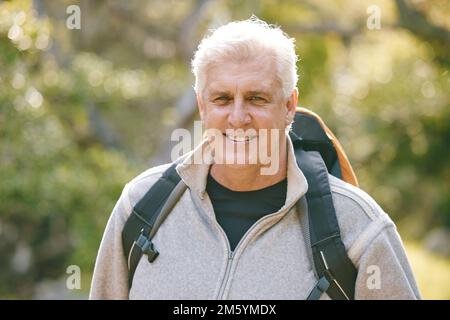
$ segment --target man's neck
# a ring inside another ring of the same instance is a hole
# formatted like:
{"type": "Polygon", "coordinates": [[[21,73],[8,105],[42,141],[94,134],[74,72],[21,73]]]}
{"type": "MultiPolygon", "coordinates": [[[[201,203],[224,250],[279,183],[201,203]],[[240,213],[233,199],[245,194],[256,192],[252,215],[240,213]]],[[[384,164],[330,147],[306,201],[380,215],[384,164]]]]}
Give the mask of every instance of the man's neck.
{"type": "Polygon", "coordinates": [[[279,169],[275,174],[269,175],[262,175],[261,172],[262,165],[258,164],[241,166],[233,166],[222,164],[213,164],[211,167],[210,173],[215,180],[222,185],[227,188],[234,191],[249,191],[258,190],[275,184],[286,178],[287,174],[287,159],[286,148],[281,148],[280,153],[279,169]]]}

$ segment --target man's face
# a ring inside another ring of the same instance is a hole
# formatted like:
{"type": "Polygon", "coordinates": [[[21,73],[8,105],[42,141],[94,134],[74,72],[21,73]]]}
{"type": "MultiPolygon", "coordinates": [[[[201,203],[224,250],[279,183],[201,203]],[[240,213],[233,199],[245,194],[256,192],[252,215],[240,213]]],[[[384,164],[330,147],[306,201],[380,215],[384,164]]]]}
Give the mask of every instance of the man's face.
{"type": "Polygon", "coordinates": [[[221,148],[215,147],[217,160],[219,149],[223,151],[221,158],[225,156],[227,160],[221,159],[227,164],[260,164],[261,160],[256,151],[265,153],[272,157],[281,152],[286,142],[285,131],[286,126],[293,117],[297,101],[296,91],[288,98],[284,97],[281,85],[276,76],[275,65],[269,57],[246,62],[227,62],[218,64],[210,68],[206,74],[206,85],[201,95],[197,97],[201,116],[204,123],[205,129],[216,129],[221,135],[222,139],[215,138],[216,142],[221,141],[221,148]],[[278,147],[279,152],[274,151],[274,146],[278,147]]]}

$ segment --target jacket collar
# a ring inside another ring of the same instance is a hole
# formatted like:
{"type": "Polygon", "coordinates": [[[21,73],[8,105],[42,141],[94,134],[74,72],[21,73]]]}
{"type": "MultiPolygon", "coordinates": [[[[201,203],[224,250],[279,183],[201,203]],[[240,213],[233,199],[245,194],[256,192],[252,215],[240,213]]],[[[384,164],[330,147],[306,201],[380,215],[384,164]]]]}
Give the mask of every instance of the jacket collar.
{"type": "MultiPolygon", "coordinates": [[[[208,173],[213,162],[212,150],[207,141],[205,139],[200,145],[190,152],[180,158],[177,162],[181,162],[175,168],[183,181],[191,191],[195,192],[200,199],[204,199],[208,173]]],[[[283,207],[290,206],[294,204],[307,192],[308,186],[306,179],[302,172],[298,167],[291,138],[287,134],[287,192],[285,205],[283,207]]]]}

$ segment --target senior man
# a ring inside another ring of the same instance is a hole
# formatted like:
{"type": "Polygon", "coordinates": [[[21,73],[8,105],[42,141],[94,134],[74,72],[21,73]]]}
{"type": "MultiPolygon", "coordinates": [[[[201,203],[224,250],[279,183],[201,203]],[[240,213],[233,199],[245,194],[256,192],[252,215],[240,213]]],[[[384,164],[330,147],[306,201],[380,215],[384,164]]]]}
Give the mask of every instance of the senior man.
{"type": "Polygon", "coordinates": [[[304,299],[314,296],[321,299],[333,298],[331,287],[338,288],[346,299],[416,299],[420,296],[400,238],[394,224],[372,198],[360,189],[330,175],[327,179],[340,232],[337,236],[351,265],[340,270],[355,269],[354,278],[347,293],[329,270],[327,261],[333,261],[333,254],[319,252],[325,277],[319,277],[312,257],[306,207],[298,205],[311,187],[298,164],[290,130],[297,108],[297,58],[293,39],[289,38],[278,28],[253,17],[248,20],[231,22],[219,28],[201,42],[192,62],[199,112],[206,132],[204,141],[196,148],[174,162],[147,170],[127,184],[108,221],[96,262],[90,295],[90,299],[304,299]],[[161,179],[171,167],[178,178],[176,199],[167,209],[158,192],[145,205],[166,211],[164,219],[153,218],[151,222],[141,221],[144,225],[158,225],[157,232],[142,228],[140,236],[131,240],[132,248],[126,248],[123,233],[130,216],[144,220],[136,208],[149,191],[163,188],[172,178],[161,179]]]}

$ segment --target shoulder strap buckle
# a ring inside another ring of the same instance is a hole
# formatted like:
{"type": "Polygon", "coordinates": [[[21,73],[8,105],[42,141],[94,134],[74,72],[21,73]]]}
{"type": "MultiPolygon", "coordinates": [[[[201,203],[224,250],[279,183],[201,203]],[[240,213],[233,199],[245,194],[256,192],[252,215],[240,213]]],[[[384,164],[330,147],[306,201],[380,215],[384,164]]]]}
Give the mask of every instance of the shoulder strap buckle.
{"type": "Polygon", "coordinates": [[[326,276],[322,276],[318,281],[310,293],[307,299],[308,300],[319,300],[320,296],[325,292],[327,291],[330,286],[330,283],[326,276]]]}
{"type": "Polygon", "coordinates": [[[142,230],[142,231],[138,238],[135,242],[136,244],[141,250],[143,254],[147,255],[148,259],[148,260],[151,264],[156,258],[159,254],[159,253],[154,247],[154,245],[148,237],[144,234],[144,230],[142,230]]]}

